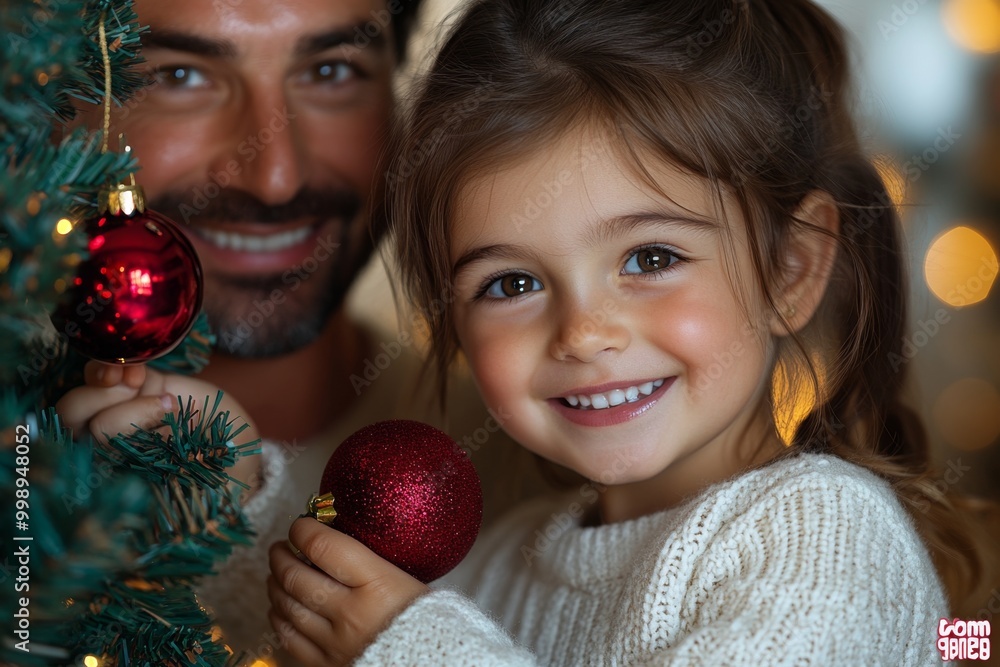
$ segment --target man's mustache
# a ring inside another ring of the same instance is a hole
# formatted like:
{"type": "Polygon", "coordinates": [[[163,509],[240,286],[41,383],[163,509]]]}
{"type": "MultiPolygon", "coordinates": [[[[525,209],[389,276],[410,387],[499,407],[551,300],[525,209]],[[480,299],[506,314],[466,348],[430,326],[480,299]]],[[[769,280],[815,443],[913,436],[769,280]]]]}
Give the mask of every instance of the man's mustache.
{"type": "Polygon", "coordinates": [[[273,224],[297,222],[305,218],[339,219],[348,222],[356,217],[362,206],[361,197],[352,190],[344,188],[326,190],[302,189],[288,202],[275,205],[266,204],[248,192],[232,188],[222,189],[216,197],[208,198],[204,196],[192,197],[180,193],[170,192],[149,202],[151,208],[179,222],[196,225],[200,222],[243,222],[273,224]]]}

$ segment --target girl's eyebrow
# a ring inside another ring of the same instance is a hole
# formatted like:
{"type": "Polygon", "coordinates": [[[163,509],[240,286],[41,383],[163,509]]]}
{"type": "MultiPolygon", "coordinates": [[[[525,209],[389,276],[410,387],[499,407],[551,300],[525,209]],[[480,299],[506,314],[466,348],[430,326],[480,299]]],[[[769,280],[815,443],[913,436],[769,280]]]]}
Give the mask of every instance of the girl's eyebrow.
{"type": "Polygon", "coordinates": [[[532,260],[535,256],[528,247],[514,244],[492,244],[473,248],[463,254],[454,264],[451,272],[453,280],[471,264],[481,261],[498,258],[518,260],[532,260]]]}
{"type": "Polygon", "coordinates": [[[595,245],[612,241],[637,229],[651,227],[671,227],[680,228],[699,233],[708,233],[719,232],[721,222],[692,214],[679,214],[672,212],[642,212],[613,217],[605,220],[600,224],[593,226],[585,239],[588,244],[595,245]]]}
{"type": "MultiPolygon", "coordinates": [[[[651,227],[680,227],[696,233],[716,233],[721,226],[718,221],[696,216],[680,215],[672,213],[644,212],[612,217],[594,225],[584,239],[584,243],[591,246],[611,242],[638,228],[651,227]]],[[[470,265],[476,262],[497,258],[517,260],[530,260],[536,257],[529,247],[515,244],[492,244],[473,248],[463,254],[454,264],[451,272],[453,280],[470,265]]]]}

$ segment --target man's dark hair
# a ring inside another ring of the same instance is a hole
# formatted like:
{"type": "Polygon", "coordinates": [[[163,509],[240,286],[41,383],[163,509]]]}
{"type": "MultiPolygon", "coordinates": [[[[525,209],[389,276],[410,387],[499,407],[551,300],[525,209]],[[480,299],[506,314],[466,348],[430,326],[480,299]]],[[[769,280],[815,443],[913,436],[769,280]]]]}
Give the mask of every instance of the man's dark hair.
{"type": "Polygon", "coordinates": [[[415,25],[418,11],[423,0],[390,0],[387,4],[392,17],[392,22],[395,40],[394,44],[398,58],[398,63],[403,63],[406,58],[407,51],[406,47],[413,27],[415,25]]]}

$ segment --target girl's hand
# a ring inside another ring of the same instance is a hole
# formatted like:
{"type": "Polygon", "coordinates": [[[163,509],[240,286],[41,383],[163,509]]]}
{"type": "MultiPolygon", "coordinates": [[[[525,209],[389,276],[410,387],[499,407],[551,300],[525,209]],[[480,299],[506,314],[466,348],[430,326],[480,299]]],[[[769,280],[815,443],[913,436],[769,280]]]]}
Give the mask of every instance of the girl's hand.
{"type": "MultiPolygon", "coordinates": [[[[107,443],[105,434],[129,433],[139,428],[150,430],[160,428],[165,414],[177,411],[177,396],[192,397],[197,409],[204,409],[205,397],[213,404],[219,388],[192,377],[159,373],[142,365],[113,365],[90,360],[85,367],[85,385],[69,391],[55,406],[63,425],[77,431],[86,429],[100,442],[107,443]]],[[[229,475],[251,485],[251,494],[259,483],[259,456],[238,457],[234,466],[228,469],[229,475]]],[[[251,426],[239,435],[240,442],[249,442],[259,437],[255,426],[242,406],[225,392],[219,410],[229,410],[231,418],[241,418],[251,426]]]]}
{"type": "Polygon", "coordinates": [[[307,667],[320,667],[347,664],[362,653],[364,649],[391,620],[428,589],[425,585],[374,553],[358,541],[309,517],[296,519],[289,532],[289,541],[314,567],[300,559],[285,542],[274,543],[270,550],[271,575],[268,579],[268,594],[272,605],[269,614],[270,622],[283,639],[285,648],[307,667]]]}

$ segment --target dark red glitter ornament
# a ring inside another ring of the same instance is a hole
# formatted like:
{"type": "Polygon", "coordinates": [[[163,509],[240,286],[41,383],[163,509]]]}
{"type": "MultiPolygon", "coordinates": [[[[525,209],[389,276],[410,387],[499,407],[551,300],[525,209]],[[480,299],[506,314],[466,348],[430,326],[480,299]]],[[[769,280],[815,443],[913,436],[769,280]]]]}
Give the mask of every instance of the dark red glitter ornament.
{"type": "Polygon", "coordinates": [[[321,496],[310,501],[310,513],[334,528],[359,540],[379,555],[425,583],[441,577],[461,561],[472,547],[482,521],[482,492],[478,476],[468,456],[448,435],[424,423],[404,420],[390,420],[367,426],[347,438],[330,457],[321,481],[321,496]],[[332,495],[333,512],[327,494],[332,495]]]}
{"type": "Polygon", "coordinates": [[[166,354],[185,337],[200,311],[202,298],[202,279],[200,262],[190,242],[167,217],[146,208],[140,186],[119,186],[101,193],[103,213],[82,223],[87,236],[89,257],[78,265],[75,278],[51,318],[58,331],[65,334],[70,344],[88,357],[110,363],[145,362],[166,354]]]}

